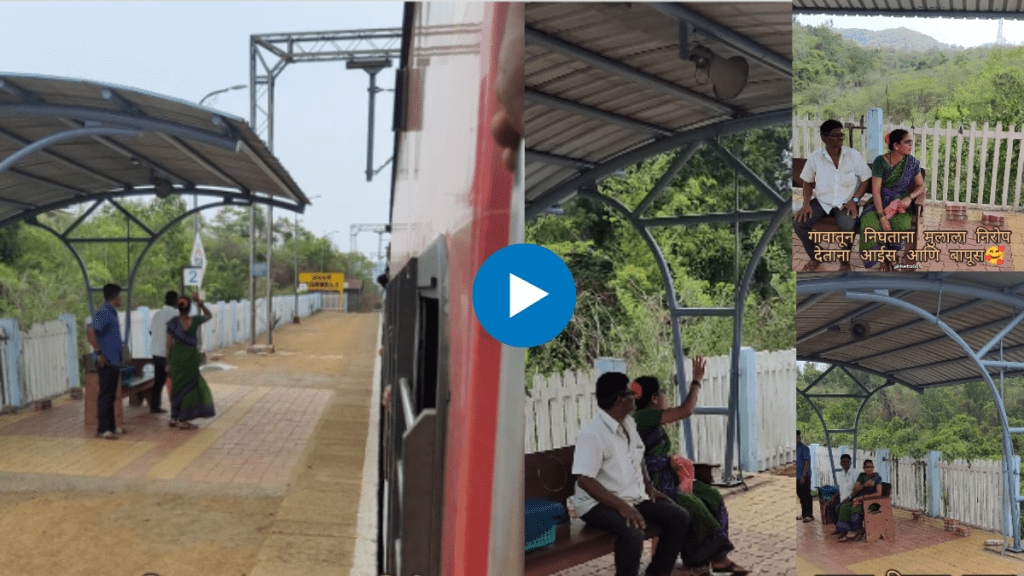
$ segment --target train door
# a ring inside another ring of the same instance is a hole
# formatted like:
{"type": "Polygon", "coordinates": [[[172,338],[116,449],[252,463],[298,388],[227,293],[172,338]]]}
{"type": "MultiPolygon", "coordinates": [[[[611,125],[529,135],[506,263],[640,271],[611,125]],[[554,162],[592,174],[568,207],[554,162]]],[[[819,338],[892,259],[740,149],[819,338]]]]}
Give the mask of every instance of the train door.
{"type": "Polygon", "coordinates": [[[379,531],[379,565],[381,573],[396,576],[440,576],[445,438],[449,392],[448,367],[448,312],[447,252],[444,237],[439,237],[417,258],[413,259],[389,281],[385,325],[385,359],[382,376],[384,384],[391,386],[390,408],[382,416],[380,464],[379,531]]]}

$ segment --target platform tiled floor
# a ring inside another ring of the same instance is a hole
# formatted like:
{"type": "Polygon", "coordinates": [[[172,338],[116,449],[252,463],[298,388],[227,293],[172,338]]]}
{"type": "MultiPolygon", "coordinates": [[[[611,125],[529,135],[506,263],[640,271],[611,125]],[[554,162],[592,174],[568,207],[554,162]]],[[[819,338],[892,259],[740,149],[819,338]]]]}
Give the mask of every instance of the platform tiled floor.
{"type": "MultiPolygon", "coordinates": [[[[730,555],[733,561],[751,570],[751,576],[791,576],[796,574],[796,535],[793,527],[795,515],[800,510],[795,495],[794,478],[767,474],[756,474],[748,482],[749,490],[731,489],[725,495],[725,502],[729,512],[730,538],[736,548],[730,555]]],[[[614,576],[614,555],[607,555],[580,566],[557,573],[557,576],[614,576]]],[[[651,546],[649,541],[644,552],[643,565],[650,561],[651,546]]],[[[677,570],[677,574],[683,574],[683,570],[677,570]]]]}
{"type": "MultiPolygon", "coordinates": [[[[925,208],[923,231],[964,230],[968,231],[966,244],[940,244],[936,246],[940,251],[939,261],[930,261],[921,263],[921,268],[911,270],[920,272],[933,271],[958,271],[981,272],[1004,271],[1024,271],[1024,258],[1018,258],[1015,263],[1013,253],[1024,253],[1024,214],[1005,212],[1005,225],[1000,231],[1011,231],[1011,242],[1006,247],[1003,264],[998,266],[986,263],[977,263],[972,266],[964,262],[955,262],[950,258],[949,249],[984,249],[993,244],[988,242],[977,243],[975,231],[981,224],[982,210],[968,210],[966,221],[950,221],[944,219],[945,211],[943,203],[928,203],[925,208]]],[[[793,231],[792,235],[793,255],[793,270],[800,272],[810,259],[793,231]]],[[[859,272],[872,271],[864,268],[856,248],[851,261],[852,271],[859,272]]],[[[815,272],[835,272],[839,270],[840,263],[822,263],[815,272]]],[[[995,230],[992,226],[987,230],[995,230]]]]}
{"type": "Polygon", "coordinates": [[[125,408],[124,426],[128,433],[115,442],[94,439],[94,431],[84,429],[81,401],[65,401],[52,409],[39,412],[32,417],[0,426],[0,471],[132,477],[259,484],[266,486],[285,486],[291,470],[305,450],[314,428],[334,392],[323,390],[292,390],[251,386],[245,387],[211,383],[219,415],[197,430],[186,431],[167,427],[167,415],[150,414],[145,406],[125,408]]]}
{"type": "Polygon", "coordinates": [[[836,536],[831,536],[834,526],[824,526],[819,522],[797,524],[798,576],[814,576],[820,574],[863,574],[884,575],[889,570],[895,570],[903,574],[961,575],[965,574],[1024,575],[1024,558],[1004,557],[985,549],[984,542],[988,539],[1001,539],[1000,535],[976,529],[966,538],[943,530],[942,520],[925,518],[914,522],[909,511],[894,510],[897,537],[894,542],[838,542],[836,536]]]}
{"type": "Polygon", "coordinates": [[[149,414],[148,407],[124,405],[124,426],[128,433],[116,441],[100,440],[83,423],[83,401],[62,397],[54,400],[50,409],[0,415],[0,531],[10,536],[0,539],[0,575],[100,574],[134,576],[148,572],[194,576],[271,576],[348,574],[358,536],[356,528],[378,344],[379,315],[324,313],[275,331],[276,354],[248,355],[244,345],[222,350],[219,362],[236,368],[203,372],[213,392],[217,416],[197,421],[199,430],[168,428],[168,414],[149,414]],[[25,531],[29,515],[46,524],[47,539],[25,531]],[[166,551],[178,535],[195,544],[166,551]],[[83,539],[95,526],[105,526],[103,534],[83,539]],[[117,570],[110,571],[110,553],[117,556],[117,570]],[[26,532],[20,541],[13,533],[26,532]]]}

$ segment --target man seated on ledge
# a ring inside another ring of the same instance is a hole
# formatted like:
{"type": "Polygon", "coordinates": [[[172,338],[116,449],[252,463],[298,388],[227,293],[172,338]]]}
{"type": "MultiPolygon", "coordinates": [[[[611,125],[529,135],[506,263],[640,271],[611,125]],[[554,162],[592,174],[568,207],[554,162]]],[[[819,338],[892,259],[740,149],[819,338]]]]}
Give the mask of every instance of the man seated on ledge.
{"type": "Polygon", "coordinates": [[[597,402],[600,410],[597,416],[583,427],[576,442],[572,473],[578,477],[573,506],[578,516],[590,526],[610,531],[616,535],[615,556],[616,576],[638,576],[647,521],[660,527],[657,547],[645,574],[649,576],[670,576],[681,551],[689,521],[688,512],[654,488],[648,476],[644,460],[645,447],[630,416],[635,409],[635,395],[629,388],[629,379],[624,373],[610,372],[599,377],[596,384],[597,402]]]}
{"type": "MultiPolygon", "coordinates": [[[[810,259],[801,271],[813,273],[821,264],[814,256],[816,244],[808,237],[815,222],[829,214],[834,215],[840,232],[854,232],[858,216],[858,203],[867,190],[872,174],[861,154],[855,149],[843,146],[843,125],[838,121],[829,119],[820,126],[820,136],[826,148],[817,150],[809,155],[800,176],[803,183],[803,203],[801,209],[795,213],[794,230],[810,259]]],[[[850,271],[849,259],[840,264],[840,271],[850,271]]]]}
{"type": "MultiPolygon", "coordinates": [[[[834,525],[837,524],[840,506],[852,500],[852,491],[858,475],[856,471],[851,469],[852,460],[850,454],[843,454],[840,459],[842,471],[837,473],[838,491],[829,501],[826,505],[826,513],[828,517],[834,525]]],[[[837,528],[834,534],[837,535],[843,532],[837,528]]]]}

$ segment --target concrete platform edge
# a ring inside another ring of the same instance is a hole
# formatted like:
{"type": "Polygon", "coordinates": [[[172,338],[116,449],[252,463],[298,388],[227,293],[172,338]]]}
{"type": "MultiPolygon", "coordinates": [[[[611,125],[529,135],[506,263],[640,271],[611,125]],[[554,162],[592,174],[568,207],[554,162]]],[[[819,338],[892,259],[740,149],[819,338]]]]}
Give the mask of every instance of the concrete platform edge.
{"type": "MultiPolygon", "coordinates": [[[[357,533],[350,576],[365,576],[376,574],[377,534],[377,491],[379,436],[375,431],[379,429],[381,407],[377,399],[380,398],[381,358],[378,351],[375,361],[372,391],[369,409],[370,414],[364,459],[357,529],[357,533]]],[[[383,326],[383,315],[381,313],[377,336],[378,350],[380,345],[383,326]]]]}

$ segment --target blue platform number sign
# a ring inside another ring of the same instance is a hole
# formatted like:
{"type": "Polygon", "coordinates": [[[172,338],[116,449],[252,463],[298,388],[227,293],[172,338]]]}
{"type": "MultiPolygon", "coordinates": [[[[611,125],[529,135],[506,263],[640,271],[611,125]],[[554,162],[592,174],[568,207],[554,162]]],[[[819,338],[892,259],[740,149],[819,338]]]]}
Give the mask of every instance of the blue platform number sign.
{"type": "Polygon", "coordinates": [[[252,270],[252,276],[255,277],[267,276],[267,267],[266,263],[254,263],[252,270]]]}
{"type": "Polygon", "coordinates": [[[201,267],[183,267],[183,286],[193,286],[197,287],[202,285],[203,272],[201,267]]]}

